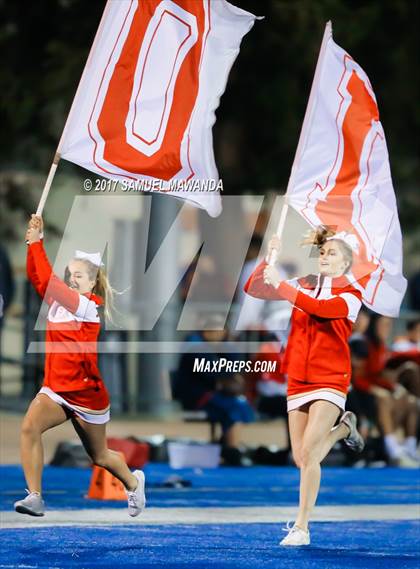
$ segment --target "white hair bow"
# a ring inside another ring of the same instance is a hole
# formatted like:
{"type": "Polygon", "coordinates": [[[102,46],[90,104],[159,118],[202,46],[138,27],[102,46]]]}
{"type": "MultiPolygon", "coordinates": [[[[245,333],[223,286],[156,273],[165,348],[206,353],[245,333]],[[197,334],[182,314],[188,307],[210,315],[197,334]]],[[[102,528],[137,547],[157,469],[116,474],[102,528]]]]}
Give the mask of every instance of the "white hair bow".
{"type": "Polygon", "coordinates": [[[91,261],[90,262],[94,265],[98,267],[103,266],[105,266],[104,265],[101,260],[101,255],[99,252],[95,253],[89,253],[78,250],[75,251],[74,259],[91,261]]]}
{"type": "Polygon", "coordinates": [[[347,244],[352,250],[352,251],[357,253],[359,249],[359,242],[356,236],[353,234],[343,231],[338,233],[333,236],[327,238],[326,241],[335,240],[340,240],[347,244]]]}

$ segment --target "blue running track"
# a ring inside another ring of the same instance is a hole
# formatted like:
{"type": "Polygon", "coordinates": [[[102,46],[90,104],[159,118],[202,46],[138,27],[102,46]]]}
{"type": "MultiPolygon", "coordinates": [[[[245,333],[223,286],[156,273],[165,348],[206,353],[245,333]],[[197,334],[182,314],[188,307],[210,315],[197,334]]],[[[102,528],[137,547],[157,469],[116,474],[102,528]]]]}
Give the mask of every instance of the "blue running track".
{"type": "MultiPolygon", "coordinates": [[[[346,469],[328,468],[324,470],[318,506],[383,506],[384,519],[369,521],[314,522],[311,526],[311,546],[298,549],[278,548],[283,523],[255,523],[249,518],[246,523],[213,523],[211,518],[204,524],[179,524],[145,525],[140,520],[101,527],[83,524],[66,527],[31,527],[34,518],[15,515],[28,527],[13,527],[3,521],[13,508],[13,502],[23,496],[25,484],[20,466],[5,466],[0,468],[0,504],[2,527],[0,546],[0,569],[61,569],[73,567],[77,569],[156,568],[236,568],[240,569],[275,568],[283,569],[330,568],[420,568],[420,526],[418,515],[396,520],[386,518],[387,505],[411,506],[419,503],[419,471],[396,469],[346,469]]],[[[255,467],[246,469],[223,468],[204,471],[182,470],[175,473],[192,483],[190,488],[162,488],[163,482],[175,472],[165,465],[149,465],[146,469],[148,508],[195,508],[202,513],[205,508],[270,507],[296,506],[298,494],[298,472],[292,468],[255,467]]],[[[44,495],[49,511],[68,511],[68,521],[72,521],[72,510],[100,510],[104,508],[125,508],[123,503],[93,501],[84,499],[90,480],[91,470],[46,467],[44,477],[44,495]]]]}

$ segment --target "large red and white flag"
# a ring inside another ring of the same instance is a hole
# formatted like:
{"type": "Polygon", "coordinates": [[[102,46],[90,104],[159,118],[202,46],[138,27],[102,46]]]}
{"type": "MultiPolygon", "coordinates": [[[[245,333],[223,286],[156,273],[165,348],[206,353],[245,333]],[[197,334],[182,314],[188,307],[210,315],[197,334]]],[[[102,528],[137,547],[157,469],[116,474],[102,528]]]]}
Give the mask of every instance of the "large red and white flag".
{"type": "Polygon", "coordinates": [[[406,288],[406,280],[402,273],[402,239],[384,132],[379,117],[377,102],[368,77],[361,67],[340,47],[332,39],[331,24],[327,23],[326,29],[306,115],[287,191],[287,202],[314,227],[322,224],[331,226],[339,232],[348,232],[354,235],[355,249],[353,268],[349,277],[362,292],[365,305],[382,315],[397,316],[406,288]]]}
{"type": "Polygon", "coordinates": [[[215,112],[225,88],[229,72],[238,54],[242,38],[253,26],[255,16],[222,0],[108,0],[106,7],[57,151],[62,157],[104,177],[133,183],[146,180],[142,187],[148,190],[163,190],[187,200],[217,216],[221,210],[221,198],[217,188],[218,174],[213,154],[212,127],[215,121],[215,112]]]}

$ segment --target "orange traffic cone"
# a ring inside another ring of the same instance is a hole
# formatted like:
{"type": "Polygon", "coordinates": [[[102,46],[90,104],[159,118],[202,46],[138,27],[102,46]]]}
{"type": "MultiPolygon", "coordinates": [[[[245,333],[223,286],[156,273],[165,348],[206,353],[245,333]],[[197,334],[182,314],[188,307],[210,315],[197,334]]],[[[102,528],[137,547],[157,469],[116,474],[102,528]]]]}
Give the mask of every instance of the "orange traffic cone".
{"type": "Polygon", "coordinates": [[[101,467],[94,466],[88,492],[88,494],[84,497],[99,500],[104,500],[127,501],[127,496],[123,484],[108,471],[101,467]]]}

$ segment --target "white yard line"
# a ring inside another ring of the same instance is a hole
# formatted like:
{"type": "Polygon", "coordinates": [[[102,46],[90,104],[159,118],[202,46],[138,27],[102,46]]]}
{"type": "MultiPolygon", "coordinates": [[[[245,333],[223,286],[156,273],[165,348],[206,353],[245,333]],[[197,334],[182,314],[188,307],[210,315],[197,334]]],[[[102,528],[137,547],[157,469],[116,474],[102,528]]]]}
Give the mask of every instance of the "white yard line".
{"type": "MultiPolygon", "coordinates": [[[[226,508],[149,508],[137,518],[130,518],[123,506],[119,509],[50,510],[44,517],[33,517],[6,511],[0,512],[0,528],[18,528],[64,526],[106,526],[128,524],[155,525],[206,524],[249,523],[282,523],[295,518],[297,510],[295,507],[248,507],[226,508]]],[[[320,506],[316,508],[313,517],[313,521],[338,521],[395,520],[407,520],[420,519],[420,505],[370,505],[348,506],[320,506]]]]}

